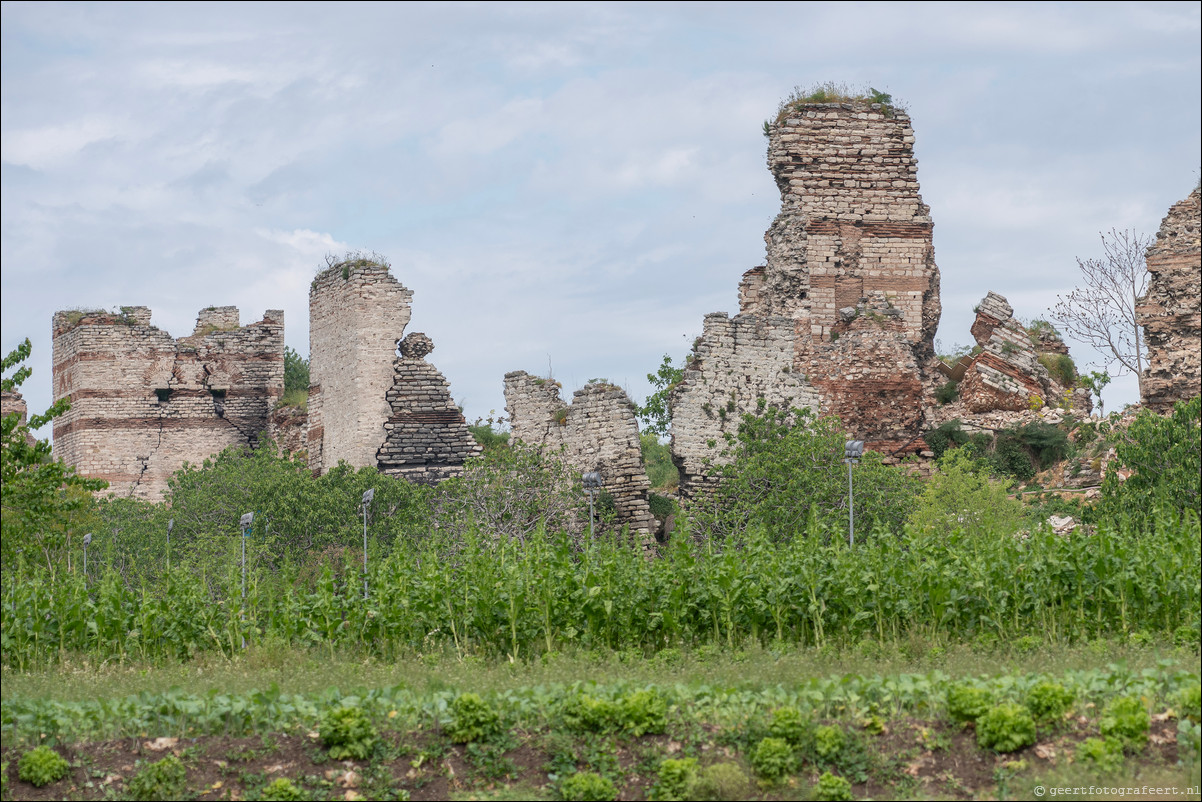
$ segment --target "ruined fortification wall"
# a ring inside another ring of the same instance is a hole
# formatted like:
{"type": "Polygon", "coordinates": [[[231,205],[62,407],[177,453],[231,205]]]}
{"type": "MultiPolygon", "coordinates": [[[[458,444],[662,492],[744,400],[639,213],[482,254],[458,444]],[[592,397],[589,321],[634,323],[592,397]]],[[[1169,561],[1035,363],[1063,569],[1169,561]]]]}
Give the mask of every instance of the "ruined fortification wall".
{"type": "MultiPolygon", "coordinates": [[[[28,409],[22,395],[18,392],[3,391],[0,395],[0,417],[6,417],[11,414],[18,414],[19,425],[25,425],[28,421],[28,409]]],[[[37,440],[28,432],[25,436],[26,443],[32,447],[37,440]]]]}
{"type": "Polygon", "coordinates": [[[705,329],[694,350],[693,361],[673,395],[673,455],[682,473],[682,492],[687,496],[701,488],[707,460],[721,460],[725,434],[736,432],[740,414],[754,410],[760,397],[770,404],[815,408],[822,414],[838,414],[853,437],[868,441],[869,447],[892,454],[922,449],[923,411],[933,386],[933,339],[940,315],[938,270],[934,262],[930,213],[919,193],[909,116],[876,103],[802,104],[788,109],[770,129],[767,161],[781,194],[781,211],[766,234],[767,263],[745,273],[739,287],[740,314],[728,320],[725,315],[707,315],[705,329]]]}
{"type": "Polygon", "coordinates": [[[805,408],[818,406],[819,398],[815,389],[794,366],[794,324],[789,317],[745,314],[730,318],[726,313],[712,313],[705,317],[702,336],[698,338],[680,383],[672,392],[672,455],[681,473],[680,486],[686,497],[701,492],[710,481],[706,470],[711,461],[722,461],[721,453],[727,446],[727,435],[734,435],[744,414],[756,412],[760,398],[772,406],[805,408]]]}
{"type": "Polygon", "coordinates": [[[1148,290],[1137,306],[1137,320],[1143,326],[1148,353],[1148,364],[1143,383],[1143,403],[1156,411],[1167,412],[1175,402],[1202,394],[1202,283],[1202,242],[1200,220],[1202,205],[1199,189],[1195,189],[1185,199],[1174,205],[1163,220],[1155,241],[1147,252],[1147,265],[1150,275],[1148,290]]]}
{"type": "Polygon", "coordinates": [[[601,473],[605,489],[613,496],[619,521],[628,525],[640,543],[648,550],[653,544],[654,521],[649,505],[650,486],[642,463],[641,446],[634,406],[621,388],[605,383],[590,384],[576,391],[570,406],[562,402],[557,381],[531,376],[522,370],[505,374],[506,410],[510,420],[512,438],[529,444],[546,446],[579,473],[595,471],[601,473]]]}
{"type": "Polygon", "coordinates": [[[425,358],[435,347],[424,333],[412,333],[403,339],[399,346],[401,356],[395,360],[393,383],[386,396],[392,413],[384,424],[386,439],[377,452],[378,468],[385,474],[401,476],[415,482],[431,484],[462,474],[464,460],[480,455],[482,449],[470,432],[462,412],[452,400],[448,382],[425,358]]]}
{"type": "Polygon", "coordinates": [[[193,334],[178,340],[150,324],[151,312],[147,307],[125,307],[121,314],[60,311],[53,318],[53,387],[55,400],[69,396],[72,408],[54,422],[54,453],[82,475],[109,481],[109,492],[158,501],[169,477],[186,462],[197,463],[233,444],[254,445],[267,427],[267,415],[283,393],[283,311],[267,310],[262,321],[241,327],[236,307],[212,307],[201,311],[193,334]]]}
{"type": "Polygon", "coordinates": [[[377,466],[377,451],[386,438],[385,423],[394,414],[386,395],[394,383],[394,363],[397,345],[409,321],[412,292],[400,284],[384,265],[365,260],[354,260],[333,265],[313,279],[310,292],[310,375],[308,451],[309,466],[316,473],[325,473],[342,459],[354,467],[377,466]]]}

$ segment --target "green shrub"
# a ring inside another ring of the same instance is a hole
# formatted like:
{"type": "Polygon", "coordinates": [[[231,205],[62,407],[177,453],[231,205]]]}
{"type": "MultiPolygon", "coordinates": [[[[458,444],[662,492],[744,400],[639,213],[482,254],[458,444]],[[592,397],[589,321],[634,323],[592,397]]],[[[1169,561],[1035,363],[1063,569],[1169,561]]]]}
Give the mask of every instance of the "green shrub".
{"type": "Polygon", "coordinates": [[[617,790],[610,780],[598,774],[590,772],[578,772],[566,778],[560,783],[559,792],[561,798],[570,802],[604,802],[617,799],[617,790]]]}
{"type": "MultiPolygon", "coordinates": [[[[659,442],[656,435],[648,433],[640,434],[642,460],[652,489],[662,489],[671,490],[676,488],[679,484],[679,471],[672,460],[669,445],[659,442]]],[[[653,507],[652,512],[659,515],[653,507]]]]}
{"type": "Polygon", "coordinates": [[[845,745],[846,739],[844,731],[839,726],[827,725],[816,727],[814,734],[814,750],[821,759],[828,760],[838,755],[845,745]]]}
{"type": "Polygon", "coordinates": [[[958,396],[958,384],[954,381],[949,380],[936,391],[936,400],[941,405],[945,405],[954,401],[958,396]]]}
{"type": "Polygon", "coordinates": [[[698,761],[692,757],[682,759],[667,759],[661,762],[658,772],[658,778],[650,798],[664,802],[693,799],[692,788],[698,778],[698,761]]]}
{"type": "Polygon", "coordinates": [[[1079,761],[1088,761],[1104,772],[1112,773],[1117,771],[1122,767],[1123,759],[1123,744],[1118,738],[1086,738],[1077,748],[1076,754],[1079,761]]]}
{"type": "Polygon", "coordinates": [[[465,693],[457,697],[451,704],[452,722],[446,726],[446,731],[453,743],[466,743],[488,739],[500,731],[500,716],[491,706],[478,695],[473,693],[465,693]]]}
{"type": "Polygon", "coordinates": [[[374,725],[363,711],[356,707],[338,707],[327,711],[323,716],[318,729],[321,740],[328,748],[329,756],[334,760],[354,759],[363,760],[369,756],[377,741],[377,735],[374,725]]]}
{"type": "Polygon", "coordinates": [[[1065,458],[1068,454],[1069,444],[1067,433],[1061,427],[1042,421],[1034,421],[1016,429],[1016,438],[1029,452],[1037,463],[1040,469],[1044,469],[1065,458]]]}
{"type": "Polygon", "coordinates": [[[752,766],[758,775],[767,780],[773,782],[778,781],[791,774],[795,771],[796,762],[793,749],[788,742],[780,738],[768,737],[761,740],[757,746],[751,758],[752,766]]]}
{"type": "Polygon", "coordinates": [[[143,801],[182,799],[186,791],[186,769],[178,757],[170,756],[145,766],[136,773],[128,782],[126,792],[128,799],[143,801]]]}
{"type": "Polygon", "coordinates": [[[1009,497],[1009,484],[992,478],[986,464],[972,457],[968,449],[961,448],[948,451],[936,462],[936,471],[925,484],[909,520],[912,526],[927,533],[944,535],[959,531],[971,537],[1010,535],[1026,524],[1026,515],[1021,503],[1009,497]]]}
{"type": "Polygon", "coordinates": [[[1039,353],[1038,360],[1048,371],[1049,375],[1063,387],[1070,390],[1076,386],[1078,379],[1075,363],[1069,355],[1054,353],[1039,353]]]}
{"type": "Polygon", "coordinates": [[[728,800],[749,798],[749,778],[742,767],[735,763],[728,762],[712,764],[704,769],[689,790],[691,799],[702,800],[728,800]]]}
{"type": "Polygon", "coordinates": [[[796,707],[777,708],[773,713],[769,725],[769,732],[772,736],[783,739],[795,747],[801,745],[804,741],[811,725],[810,719],[796,707]]]}
{"type": "Polygon", "coordinates": [[[290,780],[282,777],[274,780],[264,788],[259,797],[263,802],[302,802],[307,799],[303,791],[290,780]]]}
{"type": "Polygon", "coordinates": [[[635,736],[662,733],[666,727],[668,707],[667,701],[657,690],[642,690],[623,696],[620,706],[620,728],[635,736]]]}
{"type": "Polygon", "coordinates": [[[1062,719],[1071,707],[1075,698],[1073,692],[1067,689],[1061,684],[1049,681],[1045,681],[1037,684],[1029,690],[1026,700],[1026,705],[1037,722],[1046,723],[1062,719]]]}
{"type": "Polygon", "coordinates": [[[829,772],[825,772],[819,778],[813,790],[813,798],[817,800],[830,800],[838,802],[845,802],[853,799],[851,784],[847,779],[833,775],[829,772]]]}
{"type": "Polygon", "coordinates": [[[624,696],[617,700],[607,700],[580,693],[566,701],[562,709],[564,718],[570,727],[598,732],[622,731],[638,736],[664,732],[668,707],[666,699],[655,690],[641,690],[624,696]]]}
{"type": "Polygon", "coordinates": [[[69,763],[54,750],[47,746],[42,745],[27,752],[18,760],[18,776],[20,780],[28,782],[37,787],[41,787],[58,781],[67,775],[69,770],[69,763]]]}
{"type": "Polygon", "coordinates": [[[977,740],[981,747],[1004,753],[1013,752],[1036,743],[1036,725],[1030,714],[1024,706],[1007,702],[992,708],[977,720],[977,740]]]}
{"type": "Polygon", "coordinates": [[[1126,748],[1141,748],[1145,744],[1150,726],[1150,716],[1144,702],[1136,697],[1118,697],[1113,699],[1106,705],[1099,723],[1101,734],[1105,737],[1119,739],[1126,748]]]}
{"type": "Polygon", "coordinates": [[[1179,717],[1186,719],[1195,724],[1199,724],[1202,719],[1202,685],[1195,684],[1178,691],[1173,697],[1172,701],[1178,710],[1179,717]]]}

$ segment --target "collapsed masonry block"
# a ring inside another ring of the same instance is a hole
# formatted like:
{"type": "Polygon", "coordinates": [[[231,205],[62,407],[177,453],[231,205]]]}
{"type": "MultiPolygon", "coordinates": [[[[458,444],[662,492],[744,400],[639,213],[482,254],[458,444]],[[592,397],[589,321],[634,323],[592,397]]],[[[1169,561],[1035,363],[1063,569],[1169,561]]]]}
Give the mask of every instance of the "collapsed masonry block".
{"type": "Polygon", "coordinates": [[[522,370],[505,374],[505,396],[512,437],[531,445],[542,445],[579,473],[595,471],[601,473],[604,489],[613,496],[618,521],[629,526],[638,543],[648,550],[653,546],[655,525],[649,504],[650,485],[642,463],[641,446],[634,406],[622,388],[603,382],[591,383],[576,391],[570,407],[562,401],[557,381],[532,376],[522,370]]]}
{"type": "Polygon", "coordinates": [[[386,439],[377,452],[377,464],[381,472],[424,484],[431,484],[462,474],[465,460],[482,454],[482,449],[470,432],[462,412],[452,400],[448,382],[434,366],[425,361],[425,356],[434,350],[433,342],[424,333],[412,333],[402,340],[399,347],[401,355],[394,362],[394,383],[386,394],[392,413],[384,424],[386,439]]]}
{"type": "Polygon", "coordinates": [[[54,422],[54,453],[81,475],[108,481],[110,493],[158,501],[171,475],[186,463],[198,463],[232,445],[255,445],[268,427],[268,415],[284,391],[284,318],[281,310],[268,310],[261,321],[241,327],[236,307],[212,307],[201,311],[193,334],[177,340],[151,324],[151,309],[144,307],[124,307],[121,312],[60,311],[53,318],[53,388],[55,400],[70,398],[71,408],[54,422]]]}

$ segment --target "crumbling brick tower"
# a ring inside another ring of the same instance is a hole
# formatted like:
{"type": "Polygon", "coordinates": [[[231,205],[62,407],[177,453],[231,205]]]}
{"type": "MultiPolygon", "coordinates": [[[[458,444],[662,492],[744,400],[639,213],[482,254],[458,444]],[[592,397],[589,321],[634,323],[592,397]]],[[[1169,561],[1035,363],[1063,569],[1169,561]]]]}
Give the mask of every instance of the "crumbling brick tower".
{"type": "Polygon", "coordinates": [[[53,317],[53,386],[55,400],[70,398],[72,408],[54,423],[54,454],[84,476],[109,481],[109,492],[158,501],[170,476],[187,462],[196,464],[234,444],[255,445],[267,426],[267,415],[284,391],[284,322],[281,310],[268,310],[260,322],[241,327],[237,307],[210,307],[200,312],[193,335],[175,340],[168,333],[150,325],[151,309],[144,307],[124,307],[121,313],[61,311],[53,317]]]}
{"type": "Polygon", "coordinates": [[[724,316],[709,315],[684,379],[673,395],[673,450],[686,495],[703,477],[706,459],[717,459],[726,434],[736,432],[740,414],[754,410],[758,396],[770,403],[817,407],[821,413],[840,416],[851,435],[876,450],[896,454],[920,447],[924,396],[930,393],[934,335],[940,317],[939,274],[934,261],[931,216],[919,193],[913,134],[908,115],[885,104],[851,103],[792,103],[769,129],[768,164],[781,193],[782,208],[766,235],[767,263],[744,274],[740,289],[740,314],[727,322],[724,316]],[[782,360],[782,338],[787,339],[789,355],[782,360]]]}
{"type": "Polygon", "coordinates": [[[1173,205],[1163,220],[1155,241],[1148,250],[1146,260],[1150,278],[1147,294],[1137,304],[1137,320],[1144,328],[1148,354],[1147,367],[1143,381],[1144,403],[1158,412],[1169,412],[1175,402],[1202,394],[1202,246],[1202,192],[1196,188],[1185,199],[1173,205]]]}
{"type": "Polygon", "coordinates": [[[342,459],[354,467],[377,466],[377,453],[386,438],[384,425],[393,413],[386,394],[393,385],[396,348],[410,319],[412,293],[390,274],[387,266],[367,259],[352,259],[333,265],[314,277],[310,292],[310,372],[308,454],[309,466],[315,473],[326,473],[342,459]]]}

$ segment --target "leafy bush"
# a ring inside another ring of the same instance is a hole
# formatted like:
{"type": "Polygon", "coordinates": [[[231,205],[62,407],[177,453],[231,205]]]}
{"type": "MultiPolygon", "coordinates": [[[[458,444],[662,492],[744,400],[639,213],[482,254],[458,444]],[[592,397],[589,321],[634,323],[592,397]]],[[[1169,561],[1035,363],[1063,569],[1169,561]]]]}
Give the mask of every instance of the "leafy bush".
{"type": "Polygon", "coordinates": [[[936,392],[936,400],[942,406],[955,401],[958,396],[958,384],[954,381],[949,380],[940,387],[936,392]]]}
{"type": "Polygon", "coordinates": [[[1067,434],[1061,427],[1042,421],[1033,421],[1018,428],[1015,433],[1016,438],[1032,455],[1040,469],[1045,469],[1056,462],[1064,459],[1068,455],[1069,443],[1067,434]]]}
{"type": "Polygon", "coordinates": [[[824,725],[816,728],[814,732],[814,748],[819,757],[825,760],[833,759],[844,747],[846,740],[845,733],[840,727],[831,725],[824,725]]]}
{"type": "Polygon", "coordinates": [[[1077,748],[1076,753],[1078,760],[1090,762],[1102,771],[1110,773],[1116,772],[1122,767],[1123,759],[1123,745],[1121,740],[1111,737],[1106,738],[1086,738],[1077,748]]]}
{"type": "Polygon", "coordinates": [[[923,437],[925,441],[938,460],[948,449],[971,444],[976,454],[983,454],[987,451],[991,441],[990,437],[983,433],[970,434],[962,429],[961,419],[953,419],[925,433],[923,437]]]}
{"type": "Polygon", "coordinates": [[[265,787],[258,798],[264,802],[304,802],[307,798],[304,792],[289,779],[280,777],[274,780],[265,787]]]}
{"type": "Polygon", "coordinates": [[[1009,485],[992,478],[985,464],[972,458],[965,448],[947,451],[936,463],[936,471],[927,482],[909,519],[911,525],[922,531],[934,534],[948,534],[957,530],[970,537],[1013,534],[1025,524],[1026,516],[1021,503],[1008,497],[1009,485]]]}
{"type": "Polygon", "coordinates": [[[453,743],[466,743],[488,739],[500,730],[500,718],[498,713],[478,695],[473,693],[465,693],[457,697],[451,704],[452,722],[447,726],[446,730],[453,743]]]}
{"type": "Polygon", "coordinates": [[[774,782],[780,780],[794,772],[796,765],[796,761],[793,748],[788,742],[781,738],[768,737],[761,740],[756,747],[751,759],[752,766],[758,775],[766,780],[774,782]]]}
{"type": "Polygon", "coordinates": [[[799,746],[804,743],[811,726],[810,719],[796,707],[787,707],[774,710],[769,725],[769,731],[772,736],[783,739],[794,746],[799,746]]]}
{"type": "Polygon", "coordinates": [[[1126,748],[1141,748],[1145,744],[1150,726],[1150,716],[1144,703],[1139,697],[1115,697],[1106,705],[1099,723],[1101,734],[1105,737],[1118,739],[1126,748]]]}
{"type": "Polygon", "coordinates": [[[1077,385],[1078,377],[1075,364],[1070,355],[1054,353],[1039,353],[1038,360],[1047,370],[1051,377],[1063,387],[1070,390],[1077,385]]]}
{"type": "Polygon", "coordinates": [[[328,748],[330,757],[335,760],[352,759],[364,760],[368,758],[378,740],[376,730],[369,718],[360,708],[344,706],[328,710],[322,717],[318,730],[321,740],[328,748]]]}
{"type": "Polygon", "coordinates": [[[1103,480],[1101,510],[1104,517],[1114,520],[1127,519],[1147,528],[1160,511],[1171,511],[1182,516],[1197,516],[1202,497],[1202,399],[1197,398],[1177,403],[1170,417],[1162,417],[1148,410],[1141,411],[1125,432],[1115,441],[1116,463],[1135,472],[1123,482],[1113,468],[1103,480]]]}
{"type": "Polygon", "coordinates": [[[847,779],[833,775],[829,772],[824,772],[819,778],[813,790],[813,798],[817,800],[830,800],[838,802],[845,802],[853,799],[851,784],[847,779]]]}
{"type": "Polygon", "coordinates": [[[1045,681],[1034,686],[1027,692],[1026,705],[1037,722],[1048,723],[1062,719],[1071,707],[1075,698],[1073,692],[1067,689],[1061,684],[1049,681],[1045,681]]]}
{"type": "Polygon", "coordinates": [[[681,759],[667,759],[661,762],[658,772],[658,779],[652,790],[651,799],[665,801],[688,800],[694,798],[692,789],[698,778],[698,761],[694,758],[685,758],[681,759]]]}
{"type": "Polygon", "coordinates": [[[18,776],[20,780],[31,783],[35,786],[40,787],[59,781],[66,776],[69,770],[69,763],[54,750],[47,746],[43,745],[26,752],[18,761],[18,776]]]}
{"type": "Polygon", "coordinates": [[[303,391],[307,394],[310,384],[310,364],[308,359],[301,357],[299,353],[286,345],[284,353],[284,385],[285,393],[292,391],[303,391]]]}
{"type": "Polygon", "coordinates": [[[1025,707],[1017,704],[1007,703],[992,708],[977,720],[977,739],[980,746],[1000,752],[1009,753],[1036,743],[1036,725],[1030,714],[1025,707]]]}
{"type": "MultiPolygon", "coordinates": [[[[847,470],[843,460],[847,436],[837,417],[815,418],[810,409],[783,411],[762,404],[755,415],[744,415],[736,436],[731,439],[733,461],[710,471],[721,482],[713,504],[694,511],[695,530],[718,541],[759,531],[778,542],[805,536],[813,522],[845,528],[848,520],[847,470]]],[[[855,469],[855,515],[858,530],[871,531],[875,526],[896,532],[915,502],[919,487],[918,480],[903,470],[882,464],[882,455],[868,451],[855,469]]]]}
{"type": "Polygon", "coordinates": [[[128,782],[126,792],[129,799],[148,802],[159,800],[183,799],[186,791],[186,769],[178,757],[172,755],[145,766],[136,773],[128,782]]]}
{"type": "Polygon", "coordinates": [[[593,772],[578,772],[564,779],[559,786],[559,794],[562,799],[572,802],[604,802],[617,799],[618,793],[613,783],[607,778],[593,772]]]}
{"type": "Polygon", "coordinates": [[[648,433],[640,434],[641,451],[643,463],[652,489],[674,490],[679,484],[679,471],[672,460],[670,449],[668,445],[660,442],[656,435],[648,433]]]}

